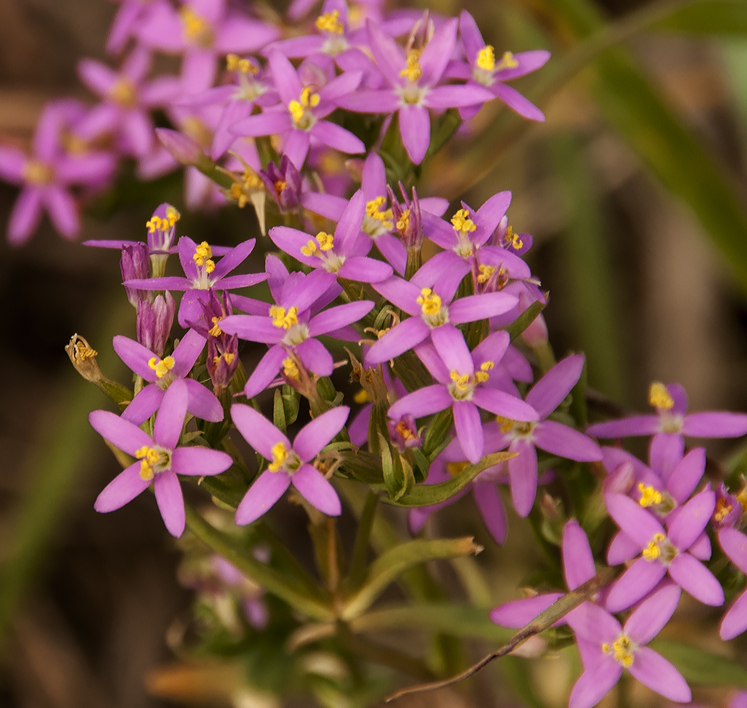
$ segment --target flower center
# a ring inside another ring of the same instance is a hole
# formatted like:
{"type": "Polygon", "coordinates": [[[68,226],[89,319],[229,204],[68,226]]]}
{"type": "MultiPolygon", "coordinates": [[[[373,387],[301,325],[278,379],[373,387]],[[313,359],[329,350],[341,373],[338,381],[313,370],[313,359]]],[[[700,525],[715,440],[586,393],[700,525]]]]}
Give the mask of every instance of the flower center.
{"type": "Polygon", "coordinates": [[[113,85],[108,92],[107,95],[110,100],[123,108],[128,109],[134,108],[137,104],[137,90],[135,84],[129,79],[125,77],[120,77],[113,85]]]}
{"type": "Polygon", "coordinates": [[[625,668],[630,668],[634,662],[634,655],[636,647],[630,638],[626,635],[621,635],[611,646],[606,643],[602,644],[602,651],[606,654],[612,654],[613,658],[621,664],[625,668]]]}
{"type": "Polygon", "coordinates": [[[225,317],[221,316],[214,316],[211,320],[213,326],[209,331],[208,329],[208,334],[213,337],[220,337],[223,333],[218,323],[225,317]]]}
{"type": "Polygon", "coordinates": [[[269,314],[272,319],[273,326],[283,329],[288,330],[294,325],[298,323],[298,307],[294,306],[290,307],[286,312],[285,308],[278,306],[272,306],[270,309],[269,314]]]}
{"type": "Polygon", "coordinates": [[[333,252],[334,244],[334,236],[325,232],[319,232],[315,238],[308,241],[306,245],[301,248],[301,253],[307,257],[316,256],[321,260],[325,269],[329,272],[337,272],[344,265],[345,258],[333,252]]]}
{"type": "Polygon", "coordinates": [[[289,451],[282,441],[274,445],[271,450],[272,459],[267,468],[272,472],[284,471],[290,473],[297,471],[301,465],[301,461],[291,448],[289,451]]]}
{"type": "Polygon", "coordinates": [[[652,562],[657,559],[666,566],[677,556],[678,551],[667,538],[664,534],[657,533],[643,550],[642,555],[646,560],[652,562]]]}
{"type": "Polygon", "coordinates": [[[520,438],[530,439],[534,428],[535,423],[529,422],[524,422],[516,421],[496,414],[495,419],[499,426],[500,432],[504,434],[511,434],[513,439],[520,438]]]}
{"type": "Polygon", "coordinates": [[[480,265],[478,269],[478,274],[477,279],[478,283],[483,284],[489,281],[490,279],[496,271],[498,267],[487,265],[480,265]]]}
{"type": "Polygon", "coordinates": [[[27,184],[35,186],[44,186],[50,183],[54,178],[54,172],[52,167],[43,162],[35,160],[28,160],[23,169],[23,178],[27,184]]]}
{"type": "Polygon", "coordinates": [[[423,288],[420,295],[415,302],[420,305],[423,318],[431,327],[438,327],[448,322],[448,310],[442,307],[442,301],[440,297],[429,288],[423,288]]]}
{"type": "Polygon", "coordinates": [[[724,497],[717,500],[714,516],[715,521],[721,522],[732,512],[733,508],[724,497]]]}
{"type": "Polygon", "coordinates": [[[293,100],[287,105],[296,127],[305,130],[309,129],[315,121],[315,119],[310,109],[317,106],[320,101],[320,96],[316,93],[309,86],[305,86],[302,90],[299,100],[293,100]]]}
{"type": "Polygon", "coordinates": [[[661,504],[663,495],[652,486],[648,486],[641,482],[638,486],[641,493],[641,498],[639,501],[640,506],[645,508],[656,505],[661,504]]]}
{"type": "Polygon", "coordinates": [[[168,356],[163,359],[159,359],[156,357],[152,357],[148,362],[148,367],[154,371],[159,379],[163,379],[173,368],[175,364],[175,360],[172,356],[168,356]]]}
{"type": "Polygon", "coordinates": [[[476,63],[477,66],[484,71],[491,72],[495,69],[495,56],[494,47],[491,45],[487,45],[479,51],[477,56],[476,63]]]}
{"type": "Polygon", "coordinates": [[[363,224],[363,230],[371,236],[375,237],[387,232],[393,228],[393,214],[391,209],[385,209],[386,201],[386,197],[380,196],[367,202],[363,224]]]}
{"type": "Polygon", "coordinates": [[[672,409],[674,405],[674,400],[664,384],[660,382],[655,382],[651,384],[649,391],[649,403],[651,405],[659,410],[667,411],[672,409]]]}
{"type": "Polygon", "coordinates": [[[144,446],[136,451],[135,455],[137,459],[141,460],[139,473],[142,480],[151,480],[158,473],[170,469],[171,457],[171,452],[158,446],[150,447],[144,446]]]}
{"type": "Polygon", "coordinates": [[[515,250],[519,250],[523,248],[524,244],[523,240],[518,233],[514,232],[513,226],[508,226],[505,234],[503,238],[503,242],[515,250]]]}
{"type": "Polygon", "coordinates": [[[185,6],[180,9],[179,13],[182,23],[184,35],[187,41],[194,45],[203,48],[208,48],[213,44],[214,38],[214,32],[212,27],[208,21],[190,8],[185,6]]]}
{"type": "Polygon", "coordinates": [[[246,74],[249,73],[254,74],[258,73],[258,67],[253,64],[249,59],[240,57],[239,55],[231,53],[226,56],[226,66],[229,71],[237,71],[242,74],[246,74]]]}
{"type": "Polygon", "coordinates": [[[340,14],[339,10],[333,10],[333,11],[320,15],[315,22],[316,27],[321,31],[341,35],[344,31],[344,26],[340,18],[340,14]]]}

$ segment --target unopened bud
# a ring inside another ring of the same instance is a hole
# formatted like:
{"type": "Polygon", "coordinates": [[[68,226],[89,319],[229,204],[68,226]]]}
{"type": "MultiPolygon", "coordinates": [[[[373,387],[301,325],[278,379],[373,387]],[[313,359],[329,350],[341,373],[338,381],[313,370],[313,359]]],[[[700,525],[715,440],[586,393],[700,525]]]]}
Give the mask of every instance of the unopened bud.
{"type": "Polygon", "coordinates": [[[205,159],[203,152],[199,145],[191,138],[177,131],[163,128],[156,128],[155,131],[160,142],[170,155],[179,163],[186,166],[196,166],[205,159]]]}
{"type": "MultiPolygon", "coordinates": [[[[143,243],[137,243],[133,244],[123,244],[120,265],[123,281],[138,279],[146,279],[150,277],[149,260],[149,249],[147,245],[143,243]]],[[[148,291],[138,290],[124,286],[129,301],[136,309],[139,302],[148,300],[151,296],[148,291]]]]}
{"type": "Polygon", "coordinates": [[[151,303],[142,300],[138,305],[136,328],[138,342],[158,356],[162,356],[172,327],[175,311],[175,301],[167,290],[164,295],[157,295],[151,303]]]}
{"type": "Polygon", "coordinates": [[[96,385],[112,400],[123,407],[132,400],[132,392],[120,384],[107,378],[101,371],[97,362],[98,352],[91,347],[87,341],[76,333],[71,338],[70,342],[65,346],[65,350],[77,372],[86,380],[96,385]]]}

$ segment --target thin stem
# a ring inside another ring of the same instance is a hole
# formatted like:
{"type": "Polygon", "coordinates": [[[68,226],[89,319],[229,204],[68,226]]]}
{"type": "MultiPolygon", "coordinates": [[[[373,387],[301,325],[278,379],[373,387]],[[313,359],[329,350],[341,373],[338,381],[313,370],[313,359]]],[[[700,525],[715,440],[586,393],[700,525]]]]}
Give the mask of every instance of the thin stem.
{"type": "Polygon", "coordinates": [[[378,504],[379,496],[374,492],[369,490],[361,515],[358,530],[356,536],[349,577],[348,581],[351,587],[356,587],[360,585],[365,578],[367,557],[375,515],[378,504]]]}
{"type": "Polygon", "coordinates": [[[449,679],[411,687],[400,690],[386,698],[387,703],[410,694],[440,689],[462,681],[474,675],[494,660],[510,654],[531,637],[547,629],[577,606],[591,597],[609,584],[616,578],[620,571],[619,567],[611,567],[605,569],[575,590],[563,596],[513,636],[511,640],[497,651],[491,653],[463,672],[449,679]]]}

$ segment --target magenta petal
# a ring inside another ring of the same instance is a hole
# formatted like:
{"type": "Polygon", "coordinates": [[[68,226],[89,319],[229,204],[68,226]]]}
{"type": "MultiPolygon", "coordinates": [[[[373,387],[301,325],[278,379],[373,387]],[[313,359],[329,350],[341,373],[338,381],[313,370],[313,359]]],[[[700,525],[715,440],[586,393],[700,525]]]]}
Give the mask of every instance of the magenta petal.
{"type": "Polygon", "coordinates": [[[339,276],[353,281],[367,283],[378,283],[383,281],[392,276],[393,271],[391,266],[387,263],[371,258],[358,256],[352,256],[347,259],[338,272],[339,276]]]}
{"type": "Polygon", "coordinates": [[[279,442],[283,443],[287,450],[291,448],[290,441],[281,431],[262,415],[249,406],[241,404],[234,404],[231,408],[231,413],[234,423],[247,442],[264,457],[269,460],[273,460],[272,447],[279,442]]]}
{"type": "Polygon", "coordinates": [[[462,10],[459,17],[459,26],[460,34],[467,58],[470,63],[474,63],[479,51],[485,47],[485,43],[476,22],[471,14],[467,10],[462,10]]]}
{"type": "Polygon", "coordinates": [[[113,511],[122,507],[148,488],[151,480],[143,480],[140,476],[140,460],[125,469],[104,488],[95,501],[94,508],[97,512],[106,513],[113,511]]]}
{"type": "Polygon", "coordinates": [[[197,330],[190,329],[179,342],[174,350],[173,355],[175,362],[174,370],[177,375],[181,377],[186,377],[189,373],[202,352],[207,341],[197,330]]]}
{"type": "Polygon", "coordinates": [[[488,388],[483,386],[475,390],[472,399],[477,406],[494,414],[516,421],[536,421],[538,416],[535,410],[519,398],[497,389],[488,388]]]}
{"type": "Polygon", "coordinates": [[[507,533],[507,521],[501,497],[496,485],[492,482],[483,482],[478,479],[473,484],[473,497],[486,527],[496,543],[501,544],[505,541],[507,533]]]}
{"type": "Polygon", "coordinates": [[[287,351],[277,344],[269,350],[263,357],[257,365],[248,380],[245,387],[244,392],[247,397],[251,398],[257,395],[268,387],[278,374],[283,362],[288,356],[287,351]]]}
{"type": "Polygon", "coordinates": [[[723,617],[720,627],[720,635],[723,640],[727,641],[743,633],[747,628],[747,592],[743,592],[737,599],[723,617]]]}
{"type": "Polygon", "coordinates": [[[564,529],[562,543],[562,555],[565,580],[569,589],[574,590],[582,584],[592,578],[596,573],[593,556],[587,536],[577,521],[568,521],[564,529]]]}
{"type": "Polygon", "coordinates": [[[113,339],[113,347],[116,353],[131,370],[146,380],[152,383],[157,380],[157,376],[154,370],[149,367],[148,362],[156,356],[145,347],[137,342],[129,338],[122,335],[116,335],[113,339]]]}
{"type": "Polygon", "coordinates": [[[557,364],[535,384],[526,397],[526,401],[544,418],[554,411],[570,392],[581,376],[584,364],[584,355],[574,355],[564,359],[557,364]]]}
{"type": "Polygon", "coordinates": [[[287,473],[281,472],[274,473],[266,469],[249,489],[236,510],[235,523],[240,526],[251,523],[266,513],[280,498],[290,485],[290,477],[287,473]]]}
{"type": "Polygon", "coordinates": [[[165,392],[154,384],[149,384],[142,389],[133,399],[121,415],[122,419],[129,421],[138,426],[153,415],[159,408],[165,392]]]}
{"type": "Polygon", "coordinates": [[[718,535],[719,543],[726,554],[735,566],[744,573],[747,573],[747,536],[735,529],[729,528],[723,528],[718,535]]]}
{"type": "Polygon", "coordinates": [[[63,236],[67,238],[71,238],[77,235],[80,230],[80,222],[77,203],[69,193],[63,189],[58,187],[53,187],[43,192],[43,200],[47,208],[50,217],[57,231],[63,236]]]}
{"type": "Polygon", "coordinates": [[[491,87],[496,96],[502,100],[507,106],[523,117],[533,121],[544,122],[545,117],[543,112],[516,90],[509,86],[500,83],[496,83],[491,87]]]}
{"type": "Polygon", "coordinates": [[[299,99],[303,87],[296,71],[291,63],[282,53],[277,50],[271,50],[268,54],[268,61],[275,85],[281,98],[283,103],[287,106],[290,101],[299,99]]]}
{"type": "Polygon", "coordinates": [[[597,605],[591,602],[584,602],[575,609],[567,618],[568,623],[579,638],[589,642],[601,644],[606,642],[612,644],[622,632],[622,628],[620,624],[613,616],[597,605]]]}
{"type": "Polygon", "coordinates": [[[89,59],[84,59],[78,62],[77,71],[82,82],[93,92],[104,98],[118,80],[118,74],[107,66],[97,61],[89,59]]]}
{"type": "Polygon", "coordinates": [[[598,461],[602,459],[602,452],[598,445],[585,435],[563,424],[548,420],[544,420],[535,427],[533,434],[534,442],[539,448],[562,457],[579,461],[598,461]]]}
{"type": "Polygon", "coordinates": [[[470,462],[474,464],[480,461],[483,455],[484,447],[484,440],[482,430],[482,425],[478,408],[471,401],[453,401],[453,410],[456,433],[465,455],[470,462]]]}
{"type": "Polygon", "coordinates": [[[520,453],[517,457],[513,458],[508,461],[512,500],[517,513],[523,518],[527,516],[532,508],[536,494],[537,480],[538,475],[536,450],[530,442],[519,438],[511,443],[508,451],[520,453]]]}
{"type": "Polygon", "coordinates": [[[692,694],[685,680],[672,664],[650,648],[646,647],[641,647],[635,652],[633,664],[628,669],[632,676],[652,690],[669,699],[677,702],[686,703],[691,701],[692,694]]]}
{"type": "Polygon", "coordinates": [[[684,452],[684,439],[681,434],[675,433],[657,432],[652,438],[649,451],[649,460],[651,468],[659,475],[666,484],[674,466],[682,459],[684,452]]]}
{"type": "Polygon", "coordinates": [[[432,89],[428,92],[424,99],[424,104],[430,108],[441,109],[481,105],[494,99],[494,95],[484,87],[472,84],[460,85],[439,86],[432,89]]]}
{"type": "Polygon", "coordinates": [[[165,394],[155,420],[153,438],[155,443],[169,450],[174,450],[178,445],[187,411],[189,398],[189,391],[183,380],[177,379],[170,385],[165,394]]]}
{"type": "Polygon", "coordinates": [[[747,434],[747,414],[742,414],[726,412],[703,412],[689,415],[684,418],[682,433],[687,436],[709,438],[713,437],[717,438],[740,437],[747,434]]]}
{"type": "Polygon", "coordinates": [[[197,381],[190,379],[183,379],[184,384],[188,387],[188,403],[187,410],[196,417],[206,421],[215,422],[221,422],[224,418],[224,414],[222,406],[216,396],[204,386],[197,381]]]}
{"type": "Polygon", "coordinates": [[[312,318],[308,324],[310,336],[315,337],[340,328],[344,326],[358,321],[364,317],[375,305],[372,301],[365,300],[345,304],[335,307],[329,309],[312,318]]]}
{"type": "Polygon", "coordinates": [[[183,534],[185,526],[185,509],[182,491],[177,476],[173,470],[167,470],[157,474],[154,480],[154,490],[157,503],[166,527],[171,535],[178,538],[183,534]]]}
{"type": "Polygon", "coordinates": [[[411,317],[397,325],[374,344],[366,354],[365,360],[368,365],[382,363],[394,358],[411,349],[429,336],[430,328],[420,317],[411,317]]]}
{"type": "Polygon", "coordinates": [[[349,95],[340,100],[340,105],[344,108],[353,112],[375,114],[380,113],[387,114],[395,112],[399,106],[398,98],[396,93],[390,89],[376,90],[367,90],[363,89],[349,95]]]}
{"type": "Polygon", "coordinates": [[[376,65],[385,77],[388,83],[393,86],[399,85],[403,81],[399,71],[405,68],[405,61],[400,48],[381,28],[378,24],[369,19],[366,24],[370,47],[376,61],[376,65]]]}
{"type": "Polygon", "coordinates": [[[491,611],[490,616],[491,621],[500,626],[515,629],[522,628],[562,597],[563,593],[547,593],[524,599],[512,601],[504,604],[491,611]]]}
{"type": "Polygon", "coordinates": [[[452,325],[448,323],[434,329],[431,334],[431,341],[446,367],[447,371],[455,371],[461,375],[467,374],[471,375],[475,372],[471,353],[461,332],[452,325]]]}
{"type": "Polygon", "coordinates": [[[37,228],[42,216],[42,191],[36,188],[28,188],[21,191],[13,207],[8,223],[7,231],[10,244],[18,245],[28,240],[37,228]]]}
{"type": "Polygon", "coordinates": [[[706,457],[704,448],[694,448],[674,467],[666,485],[666,489],[675,500],[680,504],[684,503],[694,491],[701,479],[705,471],[706,457]]]}
{"type": "Polygon", "coordinates": [[[384,281],[376,283],[374,289],[393,304],[411,316],[420,318],[421,312],[420,305],[417,304],[417,300],[421,295],[421,289],[413,284],[398,277],[392,277],[384,281]]]}
{"type": "Polygon", "coordinates": [[[289,114],[285,112],[275,111],[268,111],[264,113],[255,115],[236,122],[229,130],[233,134],[246,137],[260,137],[288,132],[292,129],[291,118],[289,114]]]}
{"type": "Polygon", "coordinates": [[[321,376],[330,376],[334,369],[334,361],[331,354],[328,351],[317,339],[307,339],[296,347],[296,352],[307,369],[321,376]]]}
{"type": "Polygon", "coordinates": [[[298,170],[302,169],[310,147],[310,134],[304,130],[296,129],[291,129],[286,134],[282,151],[298,170]]]}
{"type": "Polygon", "coordinates": [[[347,406],[339,406],[328,411],[319,416],[303,427],[294,440],[293,448],[303,462],[310,462],[342,429],[348,417],[350,410],[347,406]]]}
{"type": "Polygon", "coordinates": [[[136,451],[144,446],[151,447],[153,443],[152,439],[136,425],[108,411],[96,410],[89,413],[89,421],[92,427],[103,437],[116,447],[130,455],[134,456],[136,451]]]}
{"type": "Polygon", "coordinates": [[[641,549],[646,547],[656,534],[666,535],[662,526],[654,517],[629,497],[621,494],[605,494],[605,500],[609,514],[618,525],[641,549]]]}
{"type": "Polygon", "coordinates": [[[634,642],[640,645],[647,644],[663,629],[674,613],[678,605],[681,594],[680,588],[675,585],[669,584],[655,592],[639,605],[625,622],[624,631],[634,642]]]}
{"type": "Polygon", "coordinates": [[[676,548],[681,551],[687,550],[701,534],[707,525],[715,509],[716,501],[715,493],[711,489],[706,489],[695,496],[683,506],[672,523],[668,525],[669,529],[668,536],[676,548]]]}
{"type": "Polygon", "coordinates": [[[688,552],[696,558],[703,561],[710,560],[712,553],[711,543],[707,533],[703,532],[689,548],[688,552]]]}
{"type": "Polygon", "coordinates": [[[603,423],[596,424],[588,427],[586,431],[588,435],[599,438],[613,438],[620,437],[653,435],[658,431],[659,425],[659,417],[654,415],[641,415],[603,423]]]}
{"type": "Polygon", "coordinates": [[[396,421],[406,414],[410,414],[416,417],[421,417],[432,414],[451,407],[453,400],[444,386],[436,384],[414,391],[395,402],[388,411],[388,416],[396,421]]]}
{"type": "Polygon", "coordinates": [[[233,462],[231,456],[223,452],[203,447],[193,446],[195,447],[179,447],[172,452],[172,470],[178,474],[192,476],[210,476],[222,473],[230,467],[233,462]]]}
{"type": "Polygon", "coordinates": [[[366,151],[365,146],[359,138],[349,131],[334,123],[322,120],[314,124],[310,132],[312,136],[321,142],[341,152],[348,154],[358,154],[366,151]]]}
{"type": "Polygon", "coordinates": [[[669,573],[672,579],[696,599],[704,604],[712,606],[721,606],[724,602],[724,594],[720,584],[710,571],[699,561],[688,553],[680,553],[669,565],[669,573]]]}
{"type": "Polygon", "coordinates": [[[212,279],[221,279],[243,262],[252,252],[257,239],[248,239],[230,250],[227,254],[220,259],[211,275],[212,279]]]}
{"type": "Polygon", "coordinates": [[[316,508],[329,516],[339,516],[341,512],[341,504],[333,485],[315,468],[309,464],[305,464],[291,476],[292,483],[305,499],[316,508]]]}
{"type": "Polygon", "coordinates": [[[399,108],[399,124],[402,141],[412,162],[417,165],[421,163],[427,151],[430,141],[430,117],[426,108],[414,105],[405,105],[399,108]]]}
{"type": "Polygon", "coordinates": [[[649,561],[641,557],[632,564],[610,589],[606,603],[608,611],[616,613],[628,608],[647,595],[661,580],[666,575],[667,569],[663,564],[657,561],[649,561]]]}
{"type": "Polygon", "coordinates": [[[607,563],[610,565],[619,565],[637,556],[641,551],[641,546],[633,540],[622,531],[619,531],[613,538],[607,552],[607,563]]]}
{"type": "Polygon", "coordinates": [[[517,305],[517,298],[502,292],[495,292],[461,298],[452,303],[449,307],[449,318],[455,325],[493,317],[509,311],[517,305]]]}
{"type": "Polygon", "coordinates": [[[234,334],[242,339],[269,344],[275,344],[282,340],[285,330],[274,326],[271,320],[266,316],[242,315],[230,315],[221,320],[220,326],[221,330],[228,334],[234,334]]]}
{"type": "Polygon", "coordinates": [[[620,664],[610,658],[609,660],[601,661],[591,669],[585,671],[573,687],[569,700],[569,708],[591,708],[601,701],[604,696],[616,685],[619,680],[623,670],[620,664]]]}

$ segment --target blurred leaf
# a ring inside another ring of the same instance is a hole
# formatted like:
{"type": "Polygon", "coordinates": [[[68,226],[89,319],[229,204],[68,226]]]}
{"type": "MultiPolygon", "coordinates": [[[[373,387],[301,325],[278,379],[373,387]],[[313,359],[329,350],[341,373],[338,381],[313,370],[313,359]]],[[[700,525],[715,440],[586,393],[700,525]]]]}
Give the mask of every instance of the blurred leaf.
{"type": "Polygon", "coordinates": [[[535,301],[527,308],[510,324],[506,328],[512,342],[516,339],[529,327],[545,308],[545,304],[539,301],[535,301]]]}
{"type": "Polygon", "coordinates": [[[729,686],[743,688],[747,688],[747,669],[739,663],[727,657],[711,653],[699,648],[675,642],[663,640],[655,640],[649,646],[673,663],[687,681],[698,684],[725,687],[729,686]]]}
{"type": "Polygon", "coordinates": [[[651,30],[658,31],[686,32],[698,34],[709,34],[747,36],[747,3],[735,0],[718,0],[713,2],[699,3],[684,7],[674,12],[668,17],[653,24],[651,30]]]}
{"type": "Polygon", "coordinates": [[[368,608],[388,585],[409,568],[431,560],[444,559],[479,553],[483,548],[473,542],[472,536],[454,539],[441,539],[431,540],[419,539],[401,544],[384,553],[370,565],[366,579],[360,589],[344,603],[340,618],[349,620],[359,615],[368,608]]]}
{"type": "Polygon", "coordinates": [[[350,627],[353,632],[364,633],[393,629],[418,628],[459,637],[483,639],[501,644],[509,640],[515,631],[503,628],[491,622],[489,618],[489,610],[466,605],[437,603],[395,606],[383,608],[360,616],[350,621],[350,627]]]}
{"type": "Polygon", "coordinates": [[[515,457],[517,453],[503,452],[498,452],[484,456],[480,462],[475,464],[466,466],[458,475],[448,481],[436,484],[425,484],[416,486],[407,494],[403,496],[398,500],[382,499],[386,503],[403,507],[418,507],[431,506],[451,499],[482,472],[488,468],[515,457]]]}

